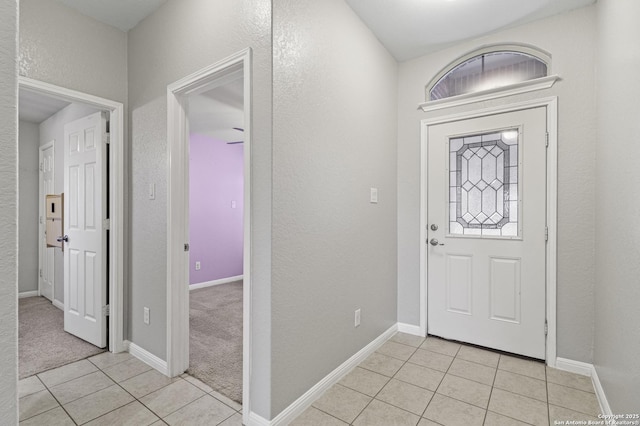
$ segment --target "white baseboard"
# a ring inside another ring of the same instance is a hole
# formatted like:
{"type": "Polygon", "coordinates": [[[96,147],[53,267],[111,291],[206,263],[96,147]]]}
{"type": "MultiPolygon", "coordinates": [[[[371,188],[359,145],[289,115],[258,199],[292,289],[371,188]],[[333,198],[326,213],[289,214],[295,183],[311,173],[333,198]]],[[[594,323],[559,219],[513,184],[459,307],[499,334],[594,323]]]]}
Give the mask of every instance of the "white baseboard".
{"type": "Polygon", "coordinates": [[[243,275],[226,278],[210,281],[199,283],[189,285],[189,291],[193,290],[224,284],[233,282],[238,281],[243,279],[243,275]]]}
{"type": "Polygon", "coordinates": [[[398,328],[398,332],[424,337],[426,336],[424,336],[420,327],[415,325],[403,323],[399,323],[397,324],[398,328]]]}
{"type": "Polygon", "coordinates": [[[592,377],[593,365],[591,364],[558,357],[556,360],[556,368],[565,371],[586,376],[592,377]]]}
{"type": "Polygon", "coordinates": [[[137,358],[141,361],[155,369],[166,376],[170,376],[168,367],[167,362],[154,355],[132,342],[124,340],[124,346],[129,353],[133,356],[137,358]]]}
{"type": "Polygon", "coordinates": [[[61,310],[65,311],[64,310],[64,303],[59,301],[54,298],[52,302],[53,305],[61,310]]]}
{"type": "Polygon", "coordinates": [[[20,298],[25,298],[30,297],[39,296],[39,295],[37,290],[33,291],[20,292],[18,296],[20,298]]]}
{"type": "Polygon", "coordinates": [[[249,425],[266,426],[283,426],[288,424],[303,412],[328,389],[340,380],[354,368],[380,347],[398,331],[398,324],[394,325],[326,376],[279,414],[270,422],[264,423],[251,423],[254,413],[250,413],[250,421],[249,425]]]}
{"type": "Polygon", "coordinates": [[[558,357],[556,360],[556,368],[562,370],[582,375],[591,377],[594,388],[600,407],[602,414],[607,415],[613,414],[612,412],[596,370],[593,364],[586,363],[558,357]]]}
{"type": "Polygon", "coordinates": [[[253,412],[251,412],[250,411],[248,420],[246,424],[248,426],[270,426],[272,423],[268,420],[257,414],[253,412]]]}
{"type": "Polygon", "coordinates": [[[613,413],[607,399],[603,388],[597,373],[597,371],[594,366],[591,377],[594,387],[598,401],[600,405],[601,412],[605,415],[613,415],[613,413]]]}

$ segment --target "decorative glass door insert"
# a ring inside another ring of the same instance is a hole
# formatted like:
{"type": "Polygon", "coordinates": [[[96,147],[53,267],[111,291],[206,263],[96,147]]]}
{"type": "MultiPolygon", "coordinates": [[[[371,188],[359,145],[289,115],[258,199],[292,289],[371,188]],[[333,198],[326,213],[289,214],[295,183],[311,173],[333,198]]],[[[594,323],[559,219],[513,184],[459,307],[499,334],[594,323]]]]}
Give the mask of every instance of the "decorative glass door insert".
{"type": "Polygon", "coordinates": [[[513,128],[504,130],[449,139],[450,171],[449,176],[449,235],[472,236],[495,238],[516,238],[520,236],[518,212],[519,160],[519,128],[513,128]]]}

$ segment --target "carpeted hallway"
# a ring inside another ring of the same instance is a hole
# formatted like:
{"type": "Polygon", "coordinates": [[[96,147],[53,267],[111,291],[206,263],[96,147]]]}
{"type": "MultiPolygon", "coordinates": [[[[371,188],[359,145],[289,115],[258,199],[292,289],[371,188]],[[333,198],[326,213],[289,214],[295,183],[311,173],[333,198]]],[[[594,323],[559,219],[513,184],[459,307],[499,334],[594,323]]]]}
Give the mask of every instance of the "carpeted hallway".
{"type": "Polygon", "coordinates": [[[52,305],[50,301],[43,297],[29,297],[19,299],[19,375],[20,379],[101,353],[105,351],[64,331],[64,318],[63,311],[52,305]]]}
{"type": "Polygon", "coordinates": [[[231,283],[190,291],[190,366],[187,373],[197,378],[218,392],[237,402],[242,404],[242,370],[243,284],[243,280],[231,283]]]}

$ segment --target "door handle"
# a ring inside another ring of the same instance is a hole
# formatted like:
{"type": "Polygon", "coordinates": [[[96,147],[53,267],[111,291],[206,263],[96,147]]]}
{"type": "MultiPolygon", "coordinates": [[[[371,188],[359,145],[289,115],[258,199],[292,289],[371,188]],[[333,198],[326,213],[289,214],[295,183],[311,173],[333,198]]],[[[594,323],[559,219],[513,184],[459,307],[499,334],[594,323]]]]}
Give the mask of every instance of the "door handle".
{"type": "Polygon", "coordinates": [[[438,245],[442,246],[445,244],[443,243],[439,243],[439,242],[436,238],[432,238],[429,242],[432,246],[438,246],[438,245]]]}
{"type": "Polygon", "coordinates": [[[68,242],[69,238],[68,239],[68,235],[63,235],[65,236],[60,236],[56,238],[57,243],[58,242],[63,242],[61,241],[68,242]]]}

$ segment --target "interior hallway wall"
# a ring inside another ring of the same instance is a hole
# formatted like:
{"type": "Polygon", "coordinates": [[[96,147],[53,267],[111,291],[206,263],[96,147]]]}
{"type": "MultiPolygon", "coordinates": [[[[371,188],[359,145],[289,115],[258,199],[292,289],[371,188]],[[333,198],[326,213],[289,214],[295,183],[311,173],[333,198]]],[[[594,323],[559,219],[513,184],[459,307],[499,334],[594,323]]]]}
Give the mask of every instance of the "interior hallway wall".
{"type": "Polygon", "coordinates": [[[0,366],[0,418],[7,424],[18,424],[18,334],[17,311],[18,270],[18,163],[17,56],[18,6],[17,0],[0,0],[0,75],[0,233],[3,237],[0,242],[0,366]]]}
{"type": "Polygon", "coordinates": [[[162,359],[166,359],[167,295],[166,263],[167,257],[167,169],[168,163],[167,130],[167,85],[248,47],[252,48],[252,95],[251,150],[252,196],[251,203],[252,255],[252,342],[253,346],[252,385],[252,411],[266,418],[270,417],[270,385],[271,233],[271,0],[169,0],[156,12],[144,20],[129,32],[129,89],[131,148],[131,165],[130,230],[131,252],[129,325],[128,336],[131,341],[162,359]],[[150,307],[152,324],[143,324],[143,306],[150,307]],[[156,186],[156,200],[148,200],[148,187],[153,182],[156,186]]]}
{"type": "Polygon", "coordinates": [[[594,295],[594,276],[595,178],[594,174],[596,121],[595,96],[596,79],[595,74],[596,10],[593,5],[460,43],[456,46],[400,64],[399,78],[398,143],[398,322],[419,325],[420,247],[420,197],[420,120],[450,114],[530,99],[557,95],[559,108],[558,161],[557,351],[560,357],[586,362],[593,361],[594,295]],[[459,57],[482,46],[498,43],[522,43],[535,46],[551,54],[551,74],[558,74],[561,78],[551,89],[462,107],[424,113],[416,107],[425,100],[425,87],[438,72],[459,57]]]}
{"type": "Polygon", "coordinates": [[[637,223],[640,212],[640,200],[637,189],[640,185],[638,162],[640,155],[640,105],[638,101],[640,86],[637,71],[640,67],[640,29],[637,20],[640,15],[640,3],[635,0],[599,0],[597,4],[598,18],[598,129],[596,173],[596,258],[595,349],[594,362],[613,414],[637,414],[640,410],[640,357],[640,322],[637,317],[640,304],[640,228],[637,223]]]}
{"type": "MultiPolygon", "coordinates": [[[[64,128],[67,123],[84,117],[98,111],[98,109],[86,105],[73,103],[69,105],[39,124],[39,146],[42,146],[54,140],[54,193],[59,194],[64,193],[64,128]]],[[[54,288],[54,300],[64,305],[64,254],[62,250],[58,248],[54,248],[54,277],[55,281],[54,288]]]]}
{"type": "Polygon", "coordinates": [[[274,60],[273,247],[272,324],[272,415],[276,415],[320,380],[396,322],[396,150],[397,63],[343,0],[275,0],[273,4],[274,60]],[[379,189],[379,203],[369,203],[371,187],[379,189]],[[354,311],[361,308],[361,326],[354,328],[354,311]]]}
{"type": "Polygon", "coordinates": [[[243,275],[243,188],[244,158],[243,144],[230,144],[201,134],[190,134],[190,164],[189,169],[190,177],[189,212],[190,247],[189,251],[190,263],[190,284],[202,283],[243,275]],[[199,260],[201,268],[197,271],[196,264],[199,260]]]}
{"type": "Polygon", "coordinates": [[[20,293],[29,292],[38,290],[39,273],[38,269],[39,263],[39,229],[38,225],[39,217],[39,128],[38,124],[20,120],[19,125],[19,215],[20,219],[18,232],[19,236],[19,257],[18,288],[20,293]]]}
{"type": "MultiPolygon", "coordinates": [[[[125,111],[124,125],[127,129],[127,33],[81,14],[57,1],[51,0],[20,0],[19,27],[19,75],[123,103],[125,111]]],[[[125,179],[124,211],[128,210],[127,198],[128,188],[128,155],[125,153],[125,179]]],[[[128,245],[125,239],[124,255],[125,263],[125,290],[128,285],[127,274],[128,245]]],[[[62,283],[63,269],[56,266],[56,283],[62,283]]],[[[128,235],[127,229],[128,223],[125,215],[124,236],[128,235]]],[[[128,321],[126,305],[128,301],[125,296],[125,325],[128,321]]],[[[56,293],[63,290],[63,286],[57,284],[56,293]]],[[[125,152],[128,148],[127,137],[125,132],[125,152]]],[[[64,152],[56,148],[56,157],[64,152]]],[[[63,185],[63,181],[56,178],[56,184],[63,185]]]]}

